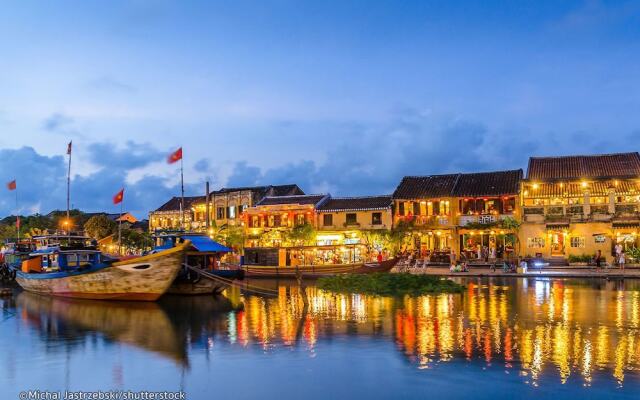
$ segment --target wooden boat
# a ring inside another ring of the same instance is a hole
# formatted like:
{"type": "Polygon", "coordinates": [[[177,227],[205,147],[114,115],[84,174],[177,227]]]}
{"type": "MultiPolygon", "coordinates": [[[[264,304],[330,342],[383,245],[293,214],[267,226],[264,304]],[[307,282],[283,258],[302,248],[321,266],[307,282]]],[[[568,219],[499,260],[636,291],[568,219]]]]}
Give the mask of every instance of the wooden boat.
{"type": "Polygon", "coordinates": [[[175,280],[168,290],[167,294],[190,295],[218,295],[228,288],[234,280],[240,280],[244,278],[244,271],[237,269],[221,269],[217,262],[223,254],[231,252],[230,249],[214,241],[208,236],[201,234],[191,234],[179,232],[165,233],[156,236],[157,246],[154,251],[171,248],[177,244],[188,240],[190,243],[185,252],[182,266],[175,280]]]}
{"type": "Polygon", "coordinates": [[[22,261],[21,269],[16,271],[16,282],[27,291],[47,295],[75,298],[113,300],[155,301],[165,293],[176,277],[180,269],[185,250],[191,245],[187,241],[172,248],[148,255],[119,261],[109,257],[96,250],[84,248],[50,248],[32,253],[27,260],[22,261]]]}
{"type": "Polygon", "coordinates": [[[241,267],[245,272],[246,278],[296,278],[297,274],[301,275],[305,278],[317,278],[325,276],[330,276],[349,273],[358,274],[365,274],[379,272],[388,272],[394,267],[399,259],[395,258],[378,263],[342,264],[320,265],[306,265],[295,267],[285,266],[287,267],[265,266],[245,265],[241,267]]]}

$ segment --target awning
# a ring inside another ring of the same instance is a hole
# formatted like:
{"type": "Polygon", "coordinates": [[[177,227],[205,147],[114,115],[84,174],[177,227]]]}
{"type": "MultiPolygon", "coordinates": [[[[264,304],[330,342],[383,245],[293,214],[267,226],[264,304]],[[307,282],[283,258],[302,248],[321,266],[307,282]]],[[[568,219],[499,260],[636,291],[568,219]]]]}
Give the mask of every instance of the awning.
{"type": "Polygon", "coordinates": [[[193,246],[199,251],[204,252],[223,252],[227,253],[232,251],[231,249],[213,240],[209,237],[204,235],[198,236],[184,236],[184,239],[191,241],[193,246]]]}

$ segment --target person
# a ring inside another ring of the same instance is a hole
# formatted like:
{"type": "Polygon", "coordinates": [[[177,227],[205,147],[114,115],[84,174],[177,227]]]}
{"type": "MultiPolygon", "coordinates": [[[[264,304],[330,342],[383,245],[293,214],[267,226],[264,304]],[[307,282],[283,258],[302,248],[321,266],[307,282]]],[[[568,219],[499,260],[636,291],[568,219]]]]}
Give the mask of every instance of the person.
{"type": "Polygon", "coordinates": [[[615,258],[615,262],[619,264],[619,260],[623,251],[623,248],[621,244],[619,243],[617,243],[614,248],[615,258]]]}
{"type": "Polygon", "coordinates": [[[520,262],[519,264],[521,268],[522,273],[527,273],[528,268],[528,264],[527,261],[522,258],[520,258],[520,262]]]}
{"type": "Polygon", "coordinates": [[[622,272],[624,273],[626,260],[625,259],[625,252],[623,251],[621,251],[618,261],[618,263],[622,272]]]}
{"type": "Polygon", "coordinates": [[[601,268],[602,258],[602,254],[601,250],[597,250],[597,252],[595,258],[596,270],[598,270],[601,268]]]}
{"type": "Polygon", "coordinates": [[[383,259],[382,252],[378,252],[377,257],[377,261],[378,263],[382,263],[383,259]]]}
{"type": "Polygon", "coordinates": [[[469,272],[468,266],[466,261],[463,261],[461,264],[461,271],[464,272],[469,272]]]}
{"type": "Polygon", "coordinates": [[[452,248],[450,255],[450,259],[452,264],[455,264],[456,262],[456,254],[454,250],[452,248]]]}

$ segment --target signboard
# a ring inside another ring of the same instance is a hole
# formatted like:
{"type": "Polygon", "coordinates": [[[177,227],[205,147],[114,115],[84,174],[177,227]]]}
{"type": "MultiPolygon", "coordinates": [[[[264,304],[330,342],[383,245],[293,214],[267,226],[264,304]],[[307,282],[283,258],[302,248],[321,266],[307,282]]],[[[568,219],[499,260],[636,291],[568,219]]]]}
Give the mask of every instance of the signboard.
{"type": "Polygon", "coordinates": [[[606,236],[603,234],[596,234],[595,236],[594,234],[594,239],[595,243],[605,243],[606,239],[606,236]]]}

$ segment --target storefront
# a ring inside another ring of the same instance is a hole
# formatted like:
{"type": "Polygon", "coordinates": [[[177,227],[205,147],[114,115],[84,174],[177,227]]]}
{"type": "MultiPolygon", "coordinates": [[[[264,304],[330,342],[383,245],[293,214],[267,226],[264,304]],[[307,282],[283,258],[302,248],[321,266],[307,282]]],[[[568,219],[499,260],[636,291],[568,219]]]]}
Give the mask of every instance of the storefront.
{"type": "Polygon", "coordinates": [[[459,235],[460,243],[459,253],[470,260],[476,260],[501,259],[513,257],[516,244],[516,236],[503,230],[485,230],[481,231],[465,230],[461,230],[459,235]]]}

